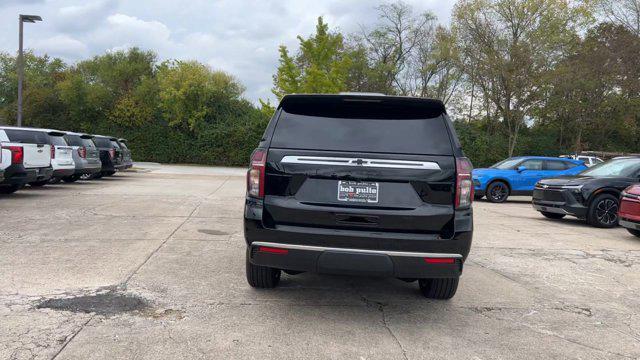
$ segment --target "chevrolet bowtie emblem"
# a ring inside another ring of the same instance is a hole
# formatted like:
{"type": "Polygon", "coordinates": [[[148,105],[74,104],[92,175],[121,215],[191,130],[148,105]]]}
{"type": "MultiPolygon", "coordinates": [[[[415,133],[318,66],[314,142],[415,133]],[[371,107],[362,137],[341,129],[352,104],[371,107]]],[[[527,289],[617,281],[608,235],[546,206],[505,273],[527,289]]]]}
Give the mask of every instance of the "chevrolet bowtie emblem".
{"type": "Polygon", "coordinates": [[[366,162],[362,159],[355,159],[357,160],[353,160],[352,163],[356,165],[361,166],[365,164],[366,162]]]}

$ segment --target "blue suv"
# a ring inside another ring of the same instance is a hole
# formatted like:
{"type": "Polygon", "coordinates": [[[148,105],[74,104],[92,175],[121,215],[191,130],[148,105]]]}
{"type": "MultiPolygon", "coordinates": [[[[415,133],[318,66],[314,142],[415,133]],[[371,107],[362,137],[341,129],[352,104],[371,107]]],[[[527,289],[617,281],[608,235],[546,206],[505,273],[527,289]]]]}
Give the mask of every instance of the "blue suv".
{"type": "Polygon", "coordinates": [[[541,179],[566,175],[575,175],[588,168],[582,161],[562,158],[527,156],[509,158],[493,165],[489,168],[474,169],[472,175],[476,200],[486,196],[490,202],[499,203],[506,201],[509,195],[531,195],[537,182],[541,179]]]}

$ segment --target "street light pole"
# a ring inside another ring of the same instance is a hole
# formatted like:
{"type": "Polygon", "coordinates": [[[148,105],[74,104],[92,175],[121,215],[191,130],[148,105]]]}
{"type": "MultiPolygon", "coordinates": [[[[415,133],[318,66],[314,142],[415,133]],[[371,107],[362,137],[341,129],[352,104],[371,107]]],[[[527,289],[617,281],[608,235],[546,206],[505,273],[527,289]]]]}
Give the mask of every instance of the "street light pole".
{"type": "Polygon", "coordinates": [[[18,96],[17,103],[18,101],[17,118],[17,125],[18,127],[22,126],[22,112],[23,104],[22,93],[24,73],[23,41],[23,26],[24,22],[34,23],[43,19],[39,16],[35,15],[25,15],[19,14],[19,49],[17,62],[18,78],[18,96]]]}

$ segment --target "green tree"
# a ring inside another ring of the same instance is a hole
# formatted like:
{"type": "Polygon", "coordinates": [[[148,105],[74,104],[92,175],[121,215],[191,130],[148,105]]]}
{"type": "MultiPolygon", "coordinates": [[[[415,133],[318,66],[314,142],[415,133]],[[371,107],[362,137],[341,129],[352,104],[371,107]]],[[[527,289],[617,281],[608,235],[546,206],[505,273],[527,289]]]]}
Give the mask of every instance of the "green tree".
{"type": "Polygon", "coordinates": [[[602,24],[588,32],[586,38],[580,42],[578,48],[557,65],[551,76],[551,91],[540,115],[543,124],[551,131],[557,131],[559,146],[578,152],[585,150],[603,150],[622,151],[630,149],[638,149],[638,142],[640,115],[640,85],[636,79],[640,79],[640,61],[637,55],[640,51],[640,38],[622,25],[602,24]]]}
{"type": "Polygon", "coordinates": [[[535,109],[543,101],[546,85],[543,81],[556,65],[578,42],[578,33],[591,19],[589,7],[584,4],[566,0],[459,0],[454,11],[454,30],[459,36],[459,47],[462,61],[461,68],[480,90],[487,101],[495,110],[501,119],[508,137],[508,156],[514,155],[521,130],[526,126],[526,120],[531,118],[535,109]]]}
{"type": "MultiPolygon", "coordinates": [[[[37,56],[27,50],[24,57],[25,69],[25,76],[23,90],[23,112],[25,125],[39,126],[59,117],[59,112],[62,110],[55,87],[62,77],[66,69],[66,65],[62,60],[46,56],[37,56]]],[[[17,108],[17,76],[16,57],[0,52],[0,121],[9,124],[15,124],[17,108]]]]}
{"type": "Polygon", "coordinates": [[[278,98],[290,93],[334,93],[345,91],[349,68],[352,61],[345,47],[343,36],[339,33],[332,32],[320,16],[316,26],[316,34],[306,39],[298,35],[299,47],[296,56],[291,56],[286,46],[280,46],[279,52],[280,56],[277,72],[274,76],[274,87],[272,91],[278,98]]]}
{"type": "Polygon", "coordinates": [[[163,116],[170,126],[196,131],[205,122],[216,122],[216,113],[228,110],[221,107],[228,104],[230,100],[238,100],[245,89],[230,75],[220,71],[213,71],[205,65],[192,61],[171,61],[163,63],[159,68],[157,77],[159,89],[160,108],[163,116]]]}

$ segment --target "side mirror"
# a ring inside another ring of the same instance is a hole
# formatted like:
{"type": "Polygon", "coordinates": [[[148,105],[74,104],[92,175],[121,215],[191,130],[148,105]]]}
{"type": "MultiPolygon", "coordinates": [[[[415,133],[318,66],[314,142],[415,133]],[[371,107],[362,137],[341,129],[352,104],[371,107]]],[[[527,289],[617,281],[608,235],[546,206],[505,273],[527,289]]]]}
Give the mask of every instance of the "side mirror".
{"type": "Polygon", "coordinates": [[[524,166],[519,166],[517,169],[518,172],[522,172],[528,169],[524,166]]]}

